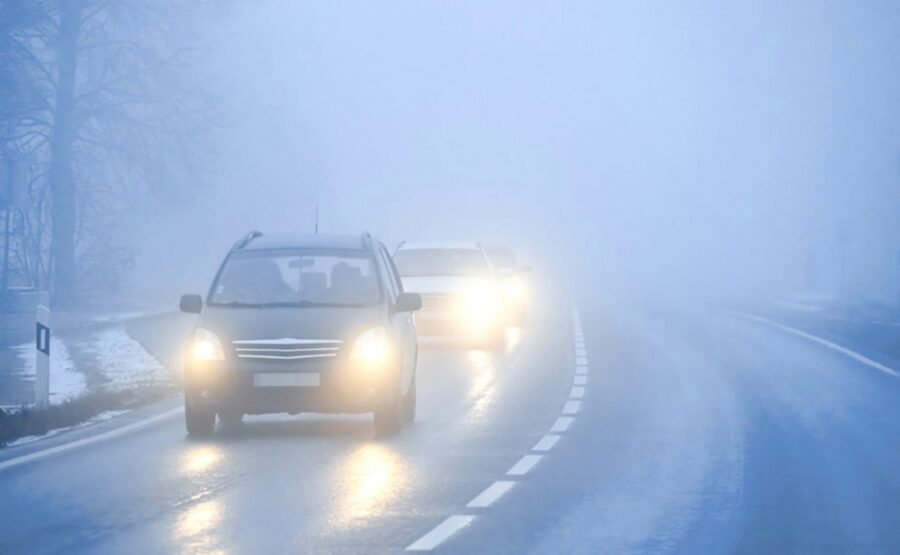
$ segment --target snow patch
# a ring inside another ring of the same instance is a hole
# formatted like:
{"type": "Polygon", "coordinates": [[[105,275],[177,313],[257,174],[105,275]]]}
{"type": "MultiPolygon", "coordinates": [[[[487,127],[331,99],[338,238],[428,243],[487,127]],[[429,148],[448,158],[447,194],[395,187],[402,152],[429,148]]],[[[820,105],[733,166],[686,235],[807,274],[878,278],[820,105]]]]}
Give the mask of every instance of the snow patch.
{"type": "MultiPolygon", "coordinates": [[[[50,404],[59,404],[65,401],[82,395],[86,390],[85,376],[76,370],[65,344],[56,337],[52,337],[50,347],[50,404]]],[[[36,355],[34,343],[29,342],[14,347],[23,363],[22,373],[32,379],[36,376],[36,355]]]]}
{"type": "Polygon", "coordinates": [[[109,381],[105,387],[110,390],[119,390],[128,389],[138,385],[162,383],[168,380],[168,375],[164,366],[144,349],[142,345],[129,336],[123,327],[105,330],[92,337],[90,341],[83,347],[83,351],[91,356],[96,362],[97,368],[109,381]]]}

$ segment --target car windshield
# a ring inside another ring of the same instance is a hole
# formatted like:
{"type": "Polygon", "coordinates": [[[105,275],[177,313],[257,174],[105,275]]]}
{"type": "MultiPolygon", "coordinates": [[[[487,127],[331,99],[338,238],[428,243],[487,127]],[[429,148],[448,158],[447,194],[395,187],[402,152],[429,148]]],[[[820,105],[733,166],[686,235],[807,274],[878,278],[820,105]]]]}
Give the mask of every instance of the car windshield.
{"type": "Polygon", "coordinates": [[[491,263],[495,269],[515,269],[517,265],[516,259],[514,254],[510,249],[502,247],[498,247],[496,248],[486,248],[486,252],[491,263]]]}
{"type": "Polygon", "coordinates": [[[380,296],[373,257],[364,251],[279,250],[275,251],[251,251],[232,254],[226,262],[213,287],[209,302],[213,305],[252,306],[356,306],[376,304],[380,296]]]}
{"type": "Polygon", "coordinates": [[[474,249],[451,249],[406,249],[398,251],[394,256],[394,261],[401,276],[406,277],[429,276],[461,276],[484,277],[490,275],[490,268],[481,251],[474,249]]]}

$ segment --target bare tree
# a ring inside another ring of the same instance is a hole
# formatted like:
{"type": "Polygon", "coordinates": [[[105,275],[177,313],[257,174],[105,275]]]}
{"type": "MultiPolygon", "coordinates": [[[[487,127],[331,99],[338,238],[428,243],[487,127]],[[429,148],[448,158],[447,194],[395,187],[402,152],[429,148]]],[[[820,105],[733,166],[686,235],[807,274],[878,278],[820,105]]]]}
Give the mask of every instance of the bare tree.
{"type": "Polygon", "coordinates": [[[45,283],[49,275],[55,305],[72,304],[79,296],[79,288],[106,285],[117,270],[127,265],[131,257],[116,240],[116,226],[145,204],[149,196],[170,198],[182,194],[186,184],[202,183],[209,158],[208,137],[225,115],[198,75],[204,52],[194,32],[201,15],[218,6],[218,2],[181,2],[177,0],[45,0],[35,3],[30,25],[11,34],[7,51],[20,52],[18,74],[28,76],[34,105],[14,118],[4,142],[29,155],[34,170],[30,188],[30,206],[21,220],[22,242],[15,258],[32,281],[45,283]]]}

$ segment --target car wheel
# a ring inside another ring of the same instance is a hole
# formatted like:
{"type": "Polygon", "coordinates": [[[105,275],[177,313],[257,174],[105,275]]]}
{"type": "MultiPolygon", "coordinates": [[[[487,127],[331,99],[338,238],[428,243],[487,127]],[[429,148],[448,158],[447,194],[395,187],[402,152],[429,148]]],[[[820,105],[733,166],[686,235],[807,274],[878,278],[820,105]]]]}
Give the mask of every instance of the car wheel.
{"type": "Polygon", "coordinates": [[[184,408],[186,429],[189,436],[204,436],[211,435],[215,429],[215,423],[216,413],[207,407],[203,407],[200,402],[191,403],[187,395],[185,395],[185,404],[184,408]]]}
{"type": "Polygon", "coordinates": [[[414,374],[409,389],[404,396],[403,403],[403,418],[405,422],[410,423],[414,421],[416,416],[416,379],[414,374]]]}
{"type": "Polygon", "coordinates": [[[374,411],[374,426],[377,433],[382,436],[389,436],[398,432],[402,425],[403,415],[403,398],[399,395],[395,393],[390,400],[386,400],[379,408],[374,411]]]}
{"type": "Polygon", "coordinates": [[[238,411],[228,410],[217,413],[220,420],[224,426],[229,427],[235,427],[241,424],[244,414],[238,411]]]}

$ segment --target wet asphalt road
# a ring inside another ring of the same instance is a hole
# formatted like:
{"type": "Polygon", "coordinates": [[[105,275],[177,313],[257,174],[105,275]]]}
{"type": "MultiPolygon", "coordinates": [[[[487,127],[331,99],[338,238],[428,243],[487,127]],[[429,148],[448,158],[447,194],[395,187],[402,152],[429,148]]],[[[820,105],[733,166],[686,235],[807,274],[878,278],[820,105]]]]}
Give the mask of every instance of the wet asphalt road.
{"type": "MultiPolygon", "coordinates": [[[[820,346],[765,325],[711,309],[615,309],[585,300],[579,303],[584,340],[574,332],[569,306],[541,310],[526,329],[511,333],[505,353],[428,348],[420,355],[418,421],[396,438],[375,439],[368,416],[251,417],[239,428],[220,430],[211,440],[188,441],[178,414],[109,439],[0,470],[0,553],[165,553],[398,552],[420,540],[441,536],[431,531],[456,514],[470,524],[435,546],[438,553],[540,552],[807,553],[900,553],[900,381],[820,346]],[[498,480],[508,491],[499,497],[487,493],[488,507],[466,506],[498,480]]],[[[111,430],[178,407],[174,399],[115,420],[24,447],[0,451],[0,461],[111,430]]]]}

